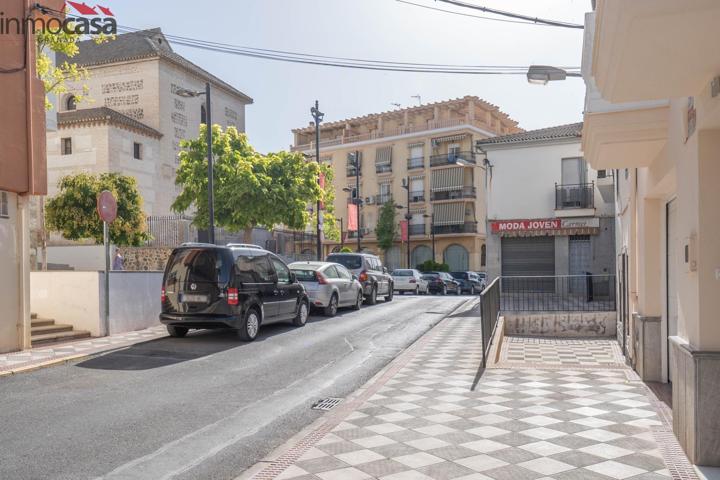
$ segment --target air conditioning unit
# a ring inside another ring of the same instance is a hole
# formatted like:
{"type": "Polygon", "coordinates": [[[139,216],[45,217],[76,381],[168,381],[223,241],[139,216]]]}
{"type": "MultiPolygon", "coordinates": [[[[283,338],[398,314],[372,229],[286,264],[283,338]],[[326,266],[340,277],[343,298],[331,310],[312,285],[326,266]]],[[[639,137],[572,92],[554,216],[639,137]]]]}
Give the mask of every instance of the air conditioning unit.
{"type": "Polygon", "coordinates": [[[375,203],[375,201],[374,197],[366,197],[364,201],[365,204],[367,205],[371,205],[375,203]]]}

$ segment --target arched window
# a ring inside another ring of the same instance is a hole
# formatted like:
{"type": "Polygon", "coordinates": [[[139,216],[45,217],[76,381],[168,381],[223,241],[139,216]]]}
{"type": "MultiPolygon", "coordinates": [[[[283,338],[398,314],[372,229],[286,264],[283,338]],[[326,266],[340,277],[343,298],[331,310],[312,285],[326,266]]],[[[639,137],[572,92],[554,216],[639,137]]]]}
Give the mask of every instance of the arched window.
{"type": "Polygon", "coordinates": [[[486,246],[484,243],[481,247],[481,266],[486,266],[486,246]]]}
{"type": "Polygon", "coordinates": [[[74,95],[70,95],[66,97],[65,102],[65,110],[68,111],[73,111],[77,109],[77,99],[74,95]]]}
{"type": "Polygon", "coordinates": [[[411,268],[417,268],[417,266],[427,261],[432,259],[432,252],[431,248],[425,245],[419,245],[412,250],[411,255],[411,268]]]}
{"type": "Polygon", "coordinates": [[[207,117],[205,105],[201,105],[201,123],[203,124],[207,124],[207,117]]]}
{"type": "Polygon", "coordinates": [[[451,271],[467,271],[469,268],[469,255],[467,249],[460,245],[454,244],[447,247],[444,252],[444,261],[449,267],[451,271]]]}

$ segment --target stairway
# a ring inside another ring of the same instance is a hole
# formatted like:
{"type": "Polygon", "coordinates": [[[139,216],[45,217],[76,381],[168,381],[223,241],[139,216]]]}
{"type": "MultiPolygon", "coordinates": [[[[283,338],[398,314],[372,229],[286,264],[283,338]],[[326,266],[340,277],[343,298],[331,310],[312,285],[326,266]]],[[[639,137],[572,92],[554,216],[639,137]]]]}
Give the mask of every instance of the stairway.
{"type": "Polygon", "coordinates": [[[56,324],[54,319],[47,319],[38,317],[37,313],[31,313],[31,341],[32,347],[42,346],[50,344],[86,338],[90,337],[90,332],[82,330],[74,330],[72,325],[56,324]]]}

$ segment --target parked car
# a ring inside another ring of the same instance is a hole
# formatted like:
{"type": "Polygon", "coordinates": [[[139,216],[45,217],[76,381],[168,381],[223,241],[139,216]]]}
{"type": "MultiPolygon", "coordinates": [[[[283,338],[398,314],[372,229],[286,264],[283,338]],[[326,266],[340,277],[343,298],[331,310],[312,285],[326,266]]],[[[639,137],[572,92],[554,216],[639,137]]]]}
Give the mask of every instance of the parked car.
{"type": "Polygon", "coordinates": [[[340,264],[347,268],[351,273],[357,276],[363,288],[363,293],[367,304],[372,305],[376,305],[378,296],[384,296],[386,302],[392,301],[394,292],[393,280],[386,267],[383,267],[382,263],[378,257],[374,255],[366,253],[332,253],[326,259],[326,261],[340,264]]]}
{"type": "Polygon", "coordinates": [[[451,272],[451,276],[460,283],[461,293],[468,293],[472,295],[479,293],[483,290],[481,281],[476,272],[451,272]]]}
{"type": "Polygon", "coordinates": [[[392,273],[394,284],[394,289],[403,295],[406,292],[413,292],[416,294],[428,294],[428,281],[422,278],[422,274],[417,270],[413,269],[395,269],[392,273]]]}
{"type": "Polygon", "coordinates": [[[460,285],[448,272],[423,272],[423,278],[428,281],[430,293],[439,293],[443,295],[453,292],[458,295],[461,295],[460,285]]]}
{"type": "Polygon", "coordinates": [[[482,287],[481,291],[485,289],[487,286],[487,276],[485,272],[475,272],[478,276],[481,283],[481,287],[482,287]]]}
{"type": "Polygon", "coordinates": [[[207,244],[195,243],[182,245],[172,251],[165,268],[162,285],[160,321],[165,324],[170,335],[174,337],[184,337],[190,329],[204,329],[229,328],[234,329],[239,338],[250,342],[256,338],[261,325],[288,321],[299,327],[304,326],[308,318],[309,302],[305,290],[285,263],[280,258],[258,246],[248,245],[219,246],[207,244]]]}
{"type": "Polygon", "coordinates": [[[311,307],[322,308],[325,315],[331,317],[335,315],[339,307],[351,307],[356,310],[360,309],[364,299],[361,285],[357,277],[340,264],[327,262],[311,262],[296,262],[289,265],[290,270],[294,273],[298,281],[305,287],[311,307]]]}

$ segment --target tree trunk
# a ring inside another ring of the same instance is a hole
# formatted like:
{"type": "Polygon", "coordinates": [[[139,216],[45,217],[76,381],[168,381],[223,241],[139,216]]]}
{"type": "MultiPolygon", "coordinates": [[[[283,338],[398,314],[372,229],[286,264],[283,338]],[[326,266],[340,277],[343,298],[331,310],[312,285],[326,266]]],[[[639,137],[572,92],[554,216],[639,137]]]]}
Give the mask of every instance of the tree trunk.
{"type": "Polygon", "coordinates": [[[252,235],[253,227],[246,227],[244,230],[244,242],[248,244],[252,244],[252,235]]]}

